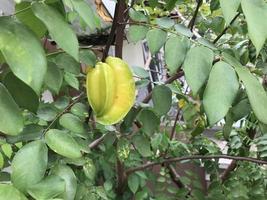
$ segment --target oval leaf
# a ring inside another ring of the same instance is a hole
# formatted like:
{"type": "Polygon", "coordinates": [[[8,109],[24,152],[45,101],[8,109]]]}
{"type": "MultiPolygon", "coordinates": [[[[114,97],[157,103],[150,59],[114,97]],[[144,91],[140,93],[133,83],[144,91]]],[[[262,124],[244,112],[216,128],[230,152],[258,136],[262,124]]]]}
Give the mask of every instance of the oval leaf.
{"type": "Polygon", "coordinates": [[[9,91],[12,96],[17,104],[22,108],[24,108],[30,111],[35,113],[37,111],[39,104],[39,98],[32,88],[19,79],[11,72],[5,76],[3,83],[4,81],[4,84],[9,91]]]}
{"type": "Polygon", "coordinates": [[[211,126],[220,120],[226,115],[234,100],[238,91],[239,85],[235,72],[231,66],[224,62],[217,62],[213,67],[211,71],[207,86],[204,92],[203,100],[204,108],[211,126]]]}
{"type": "Polygon", "coordinates": [[[62,178],[58,177],[60,176],[50,175],[38,183],[32,186],[27,190],[30,195],[35,199],[50,199],[57,196],[61,194],[65,191],[65,182],[62,178]]]}
{"type": "Polygon", "coordinates": [[[67,113],[63,115],[62,115],[59,120],[60,125],[61,125],[65,128],[73,132],[81,134],[85,134],[86,132],[86,130],[83,123],[80,119],[80,118],[72,114],[68,113],[67,113]]]}
{"type": "Polygon", "coordinates": [[[0,131],[8,135],[16,135],[22,131],[23,129],[23,118],[22,114],[17,105],[5,87],[0,82],[0,113],[5,117],[0,120],[0,131]]]}
{"type": "Polygon", "coordinates": [[[47,72],[45,78],[45,83],[48,88],[53,92],[57,94],[58,94],[59,91],[61,87],[63,80],[63,74],[61,70],[57,67],[57,65],[51,62],[49,62],[47,68],[48,66],[47,72]]]}
{"type": "Polygon", "coordinates": [[[208,78],[212,65],[214,55],[212,51],[212,50],[209,49],[205,47],[193,47],[195,48],[191,48],[187,54],[183,67],[184,67],[185,76],[186,80],[190,87],[194,95],[196,95],[204,84],[208,78]]]}
{"type": "Polygon", "coordinates": [[[46,146],[44,142],[40,141],[34,141],[30,143],[29,143],[24,146],[18,151],[13,159],[11,166],[12,171],[11,176],[11,180],[15,187],[19,189],[24,192],[31,186],[37,183],[44,177],[47,166],[48,158],[48,151],[46,146]]]}
{"type": "Polygon", "coordinates": [[[148,31],[146,35],[146,39],[147,39],[148,46],[152,55],[153,55],[159,51],[162,46],[163,46],[165,42],[167,37],[167,33],[165,31],[158,29],[153,29],[149,31],[148,31]]]}
{"type": "Polygon", "coordinates": [[[184,39],[183,41],[178,37],[172,37],[168,39],[165,45],[165,61],[169,70],[171,74],[174,74],[182,64],[185,58],[187,51],[187,44],[184,39]]]}
{"type": "Polygon", "coordinates": [[[50,129],[46,134],[45,136],[45,140],[47,144],[52,150],[61,155],[70,158],[78,158],[82,156],[79,144],[67,133],[63,131],[54,129],[50,129]]]}
{"type": "Polygon", "coordinates": [[[242,9],[246,18],[246,19],[248,26],[248,30],[249,36],[252,42],[255,45],[257,52],[258,55],[265,42],[267,37],[267,30],[266,32],[267,26],[266,20],[267,16],[267,5],[265,1],[263,0],[255,0],[251,1],[247,0],[242,0],[241,5],[242,5],[242,9]]]}
{"type": "Polygon", "coordinates": [[[267,96],[266,92],[259,81],[258,81],[256,77],[252,75],[248,69],[244,67],[236,67],[235,69],[239,77],[239,78],[243,83],[246,89],[247,94],[252,108],[256,116],[262,123],[267,124],[267,114],[266,116],[267,110],[267,96]]]}
{"type": "Polygon", "coordinates": [[[142,123],[143,127],[142,127],[144,131],[147,135],[151,135],[152,134],[156,131],[159,126],[160,122],[160,120],[154,112],[150,110],[146,109],[145,109],[141,111],[141,112],[138,116],[138,120],[142,123]]]}
{"type": "Polygon", "coordinates": [[[4,184],[0,184],[0,200],[27,200],[27,198],[19,191],[14,187],[12,185],[4,184]]]}
{"type": "Polygon", "coordinates": [[[152,93],[153,109],[159,116],[167,114],[168,111],[170,110],[172,102],[172,92],[170,88],[166,86],[162,85],[158,85],[160,86],[156,86],[153,90],[152,93]]]}
{"type": "Polygon", "coordinates": [[[152,155],[152,152],[150,147],[150,143],[148,139],[142,135],[138,134],[140,135],[135,135],[132,140],[133,140],[133,142],[138,152],[144,157],[148,157],[152,155]]]}
{"type": "Polygon", "coordinates": [[[231,0],[233,1],[225,0],[220,0],[220,6],[221,6],[225,21],[228,26],[233,19],[237,13],[238,8],[240,4],[241,0],[231,0]]]}
{"type": "Polygon", "coordinates": [[[149,29],[148,27],[137,25],[133,25],[131,26],[130,26],[128,30],[127,37],[128,38],[130,42],[134,42],[135,43],[139,41],[144,39],[145,38],[147,33],[149,29]]]}
{"type": "Polygon", "coordinates": [[[73,200],[75,196],[77,188],[77,179],[73,171],[69,166],[65,165],[57,165],[52,169],[51,173],[56,175],[63,179],[65,182],[65,186],[64,199],[67,200],[73,200]]]}
{"type": "Polygon", "coordinates": [[[95,16],[94,12],[90,6],[84,1],[71,0],[71,2],[73,6],[74,10],[78,11],[77,12],[84,21],[89,27],[91,30],[95,30],[98,25],[96,17],[96,14],[95,16]]]}
{"type": "Polygon", "coordinates": [[[78,49],[79,47],[77,38],[74,32],[64,19],[62,15],[56,10],[54,8],[47,5],[43,3],[34,3],[32,6],[33,11],[36,17],[40,19],[46,26],[53,40],[54,39],[55,40],[59,47],[60,47],[73,57],[78,61],[78,53],[79,55],[78,49]]]}
{"type": "Polygon", "coordinates": [[[40,43],[34,34],[30,30],[20,23],[16,21],[12,18],[6,17],[1,17],[0,20],[0,49],[11,69],[16,76],[32,88],[39,95],[42,86],[47,67],[45,54],[43,49],[40,43]]]}

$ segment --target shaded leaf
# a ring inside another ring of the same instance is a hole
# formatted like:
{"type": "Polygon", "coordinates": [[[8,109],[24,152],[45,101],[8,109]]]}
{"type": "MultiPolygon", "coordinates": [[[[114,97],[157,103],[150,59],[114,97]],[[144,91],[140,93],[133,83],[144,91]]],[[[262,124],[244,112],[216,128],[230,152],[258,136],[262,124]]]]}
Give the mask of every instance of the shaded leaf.
{"type": "Polygon", "coordinates": [[[77,90],[79,90],[79,82],[75,75],[71,73],[67,72],[65,72],[64,75],[64,79],[68,84],[69,85],[77,90]]]}
{"type": "Polygon", "coordinates": [[[132,66],[132,71],[133,69],[134,74],[141,78],[148,78],[149,76],[149,72],[147,71],[142,67],[132,66]]]}
{"type": "Polygon", "coordinates": [[[44,179],[38,183],[33,185],[27,189],[28,192],[33,198],[38,199],[50,199],[59,195],[63,193],[65,189],[65,181],[58,176],[53,175],[49,175],[51,176],[48,176],[44,179]]]}
{"type": "Polygon", "coordinates": [[[77,12],[83,20],[89,27],[91,30],[95,30],[97,26],[99,29],[99,24],[97,22],[96,16],[90,5],[84,1],[71,0],[71,2],[73,6],[74,10],[78,11],[77,12]]]}
{"type": "Polygon", "coordinates": [[[134,145],[139,153],[144,157],[148,157],[152,155],[152,152],[150,147],[150,143],[148,139],[142,135],[138,134],[140,135],[135,135],[132,139],[134,145]]]}
{"type": "Polygon", "coordinates": [[[59,68],[64,69],[65,72],[67,72],[77,75],[79,75],[80,71],[80,63],[75,60],[74,58],[69,55],[65,53],[62,53],[57,56],[56,57],[55,62],[59,68]]]}
{"type": "Polygon", "coordinates": [[[37,111],[39,104],[39,98],[32,88],[19,79],[11,72],[5,76],[3,83],[9,91],[15,101],[18,105],[20,107],[28,110],[35,113],[37,111]]]}
{"type": "Polygon", "coordinates": [[[73,171],[69,166],[61,164],[57,165],[53,168],[52,169],[51,173],[56,175],[63,179],[65,181],[65,185],[64,198],[66,200],[73,200],[75,196],[77,188],[77,179],[73,171]]]}
{"type": "Polygon", "coordinates": [[[15,135],[19,134],[22,130],[24,125],[23,122],[23,118],[22,114],[17,105],[5,87],[0,82],[0,113],[5,117],[0,120],[0,131],[8,135],[15,135]]]}
{"type": "Polygon", "coordinates": [[[56,64],[51,62],[48,62],[47,71],[45,78],[45,83],[50,90],[55,93],[58,94],[62,84],[63,80],[63,75],[62,71],[58,68],[56,64]]]}
{"type": "Polygon", "coordinates": [[[128,178],[128,186],[133,193],[135,194],[137,192],[139,185],[139,179],[137,175],[133,174],[131,174],[128,178]]]}
{"type": "Polygon", "coordinates": [[[146,109],[145,109],[141,111],[141,112],[138,116],[138,120],[142,123],[143,127],[142,127],[145,133],[149,135],[153,134],[158,128],[160,123],[160,120],[154,112],[150,110],[146,109]]]}
{"type": "Polygon", "coordinates": [[[92,51],[89,49],[83,49],[79,51],[80,62],[89,66],[95,66],[96,62],[97,62],[97,58],[93,51],[92,51]]]}
{"type": "Polygon", "coordinates": [[[148,22],[148,17],[144,14],[142,12],[134,10],[132,7],[129,11],[129,15],[130,17],[133,21],[142,22],[148,22]]]}
{"type": "Polygon", "coordinates": [[[167,114],[168,111],[170,110],[172,102],[172,92],[170,88],[166,86],[162,85],[161,85],[154,87],[152,93],[153,109],[159,116],[167,114]]]}
{"type": "Polygon", "coordinates": [[[30,9],[24,10],[31,5],[31,3],[29,2],[20,2],[20,3],[15,5],[15,12],[18,12],[16,15],[16,19],[17,17],[22,23],[26,25],[40,38],[44,36],[47,31],[47,29],[43,23],[34,15],[31,9],[30,9]],[[21,12],[20,13],[19,11],[23,10],[25,11],[21,12]]]}

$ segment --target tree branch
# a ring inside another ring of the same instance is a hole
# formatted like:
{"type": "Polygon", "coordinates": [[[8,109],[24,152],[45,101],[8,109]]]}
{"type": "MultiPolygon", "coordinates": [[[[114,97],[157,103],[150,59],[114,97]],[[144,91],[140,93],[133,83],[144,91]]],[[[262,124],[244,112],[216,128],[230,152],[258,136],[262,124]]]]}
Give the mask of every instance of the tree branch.
{"type": "Polygon", "coordinates": [[[98,146],[104,139],[104,137],[107,135],[102,135],[101,137],[95,140],[89,144],[89,148],[92,149],[98,146]]]}
{"type": "Polygon", "coordinates": [[[260,160],[255,158],[245,157],[234,156],[226,155],[190,155],[192,156],[176,157],[154,162],[149,162],[140,166],[128,169],[127,171],[126,169],[126,174],[128,175],[134,172],[144,170],[151,167],[158,165],[161,165],[167,163],[172,163],[179,162],[187,160],[192,160],[201,159],[205,160],[216,159],[222,158],[235,160],[240,161],[245,161],[252,162],[254,163],[267,165],[267,161],[260,160]]]}
{"type": "Polygon", "coordinates": [[[219,34],[213,42],[213,44],[217,43],[217,42],[227,31],[230,27],[235,21],[241,13],[237,13],[237,14],[232,20],[229,25],[230,26],[225,27],[225,28],[220,35],[219,34]]]}
{"type": "Polygon", "coordinates": [[[191,31],[193,31],[194,25],[195,24],[198,13],[199,10],[203,2],[203,0],[197,0],[197,6],[193,16],[190,22],[189,21],[188,29],[189,27],[191,31]]]}
{"type": "Polygon", "coordinates": [[[111,45],[113,41],[115,36],[116,30],[118,23],[119,6],[119,3],[117,3],[115,9],[114,17],[111,29],[106,45],[103,53],[102,59],[103,63],[108,55],[109,50],[111,45]]]}

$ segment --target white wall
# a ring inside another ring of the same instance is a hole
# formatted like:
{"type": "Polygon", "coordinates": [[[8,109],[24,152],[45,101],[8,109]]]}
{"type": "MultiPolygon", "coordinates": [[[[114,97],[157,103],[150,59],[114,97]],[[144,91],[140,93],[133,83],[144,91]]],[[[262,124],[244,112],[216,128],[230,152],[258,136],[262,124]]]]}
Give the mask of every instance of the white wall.
{"type": "Polygon", "coordinates": [[[14,1],[12,0],[0,0],[0,16],[5,15],[10,15],[14,13],[14,1]]]}

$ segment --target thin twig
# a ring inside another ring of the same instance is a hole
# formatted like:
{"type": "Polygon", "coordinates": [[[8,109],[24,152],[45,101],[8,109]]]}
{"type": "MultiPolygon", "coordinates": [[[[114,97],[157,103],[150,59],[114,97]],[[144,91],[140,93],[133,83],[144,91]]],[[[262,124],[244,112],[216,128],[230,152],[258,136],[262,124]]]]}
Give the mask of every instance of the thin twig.
{"type": "Polygon", "coordinates": [[[219,34],[213,42],[213,44],[217,43],[217,42],[227,31],[230,27],[235,21],[241,13],[240,12],[236,14],[236,15],[232,20],[229,25],[230,26],[225,27],[225,28],[220,35],[219,34]]]}
{"type": "Polygon", "coordinates": [[[188,29],[189,27],[192,32],[196,21],[196,20],[198,13],[199,10],[203,2],[203,0],[197,0],[198,2],[197,1],[197,6],[195,10],[194,14],[190,22],[189,21],[188,29]]]}
{"type": "Polygon", "coordinates": [[[100,143],[101,145],[101,142],[105,139],[103,138],[107,135],[102,135],[101,137],[95,140],[89,144],[89,148],[91,149],[96,148],[100,143]]]}
{"type": "Polygon", "coordinates": [[[108,55],[109,50],[112,43],[114,39],[118,23],[119,6],[119,3],[117,3],[115,9],[114,17],[111,29],[108,40],[105,47],[102,58],[102,61],[106,61],[105,60],[108,55]]]}
{"type": "Polygon", "coordinates": [[[53,125],[62,115],[66,112],[76,103],[77,103],[84,94],[84,92],[83,92],[79,94],[74,101],[67,106],[63,111],[56,115],[56,117],[54,119],[43,132],[43,135],[45,135],[45,134],[53,125]]]}
{"type": "Polygon", "coordinates": [[[153,162],[149,162],[140,166],[128,169],[127,171],[126,169],[126,174],[128,175],[134,172],[144,170],[151,167],[158,165],[161,165],[167,163],[172,163],[179,162],[187,160],[192,160],[201,159],[205,160],[225,158],[225,159],[229,159],[241,161],[245,161],[252,162],[254,163],[267,165],[267,161],[260,160],[255,158],[247,157],[234,156],[226,155],[192,155],[190,156],[178,157],[166,159],[159,161],[153,162]]]}
{"type": "Polygon", "coordinates": [[[170,138],[170,140],[173,140],[175,136],[176,131],[175,131],[177,123],[178,122],[181,109],[178,108],[176,116],[174,123],[174,125],[172,127],[170,138]]]}
{"type": "Polygon", "coordinates": [[[22,9],[18,11],[11,15],[14,16],[18,14],[26,11],[30,9],[32,7],[30,6],[27,7],[22,9]]]}

